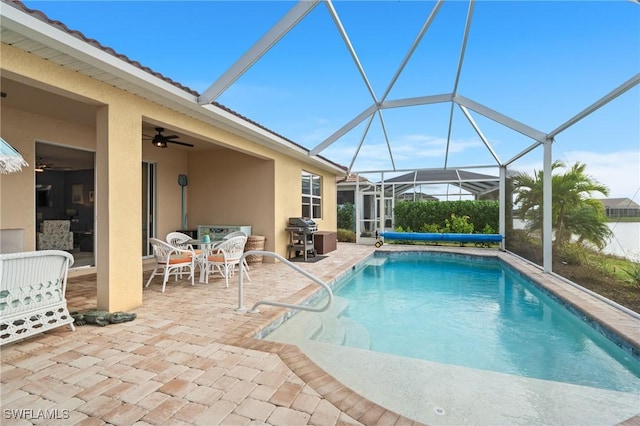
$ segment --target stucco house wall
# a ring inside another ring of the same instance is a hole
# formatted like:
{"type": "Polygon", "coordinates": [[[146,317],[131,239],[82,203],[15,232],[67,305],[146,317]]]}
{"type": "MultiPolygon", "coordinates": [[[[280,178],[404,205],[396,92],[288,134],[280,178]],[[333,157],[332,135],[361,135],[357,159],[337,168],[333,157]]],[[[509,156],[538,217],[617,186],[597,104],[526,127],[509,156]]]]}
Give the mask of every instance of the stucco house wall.
{"type": "Polygon", "coordinates": [[[304,169],[323,177],[323,218],[317,222],[322,230],[336,230],[335,180],[337,168],[319,167],[313,161],[287,154],[217,127],[196,118],[143,98],[3,43],[0,53],[2,77],[56,94],[62,106],[70,99],[82,105],[83,113],[91,117],[88,121],[56,119],[56,105],[39,105],[36,112],[3,107],[0,121],[2,137],[18,149],[30,166],[17,173],[0,176],[0,228],[25,228],[25,250],[35,249],[35,143],[40,141],[96,151],[95,236],[97,242],[96,269],[98,280],[98,308],[112,311],[133,309],[142,304],[141,164],[143,160],[157,162],[158,210],[158,238],[181,227],[181,189],[177,182],[178,174],[188,174],[187,205],[189,225],[227,222],[253,225],[255,233],[267,236],[266,249],[286,255],[287,235],[284,230],[288,217],[301,215],[301,174],[304,169]],[[210,144],[212,148],[196,151],[157,148],[141,140],[143,122],[177,129],[210,144]]]}

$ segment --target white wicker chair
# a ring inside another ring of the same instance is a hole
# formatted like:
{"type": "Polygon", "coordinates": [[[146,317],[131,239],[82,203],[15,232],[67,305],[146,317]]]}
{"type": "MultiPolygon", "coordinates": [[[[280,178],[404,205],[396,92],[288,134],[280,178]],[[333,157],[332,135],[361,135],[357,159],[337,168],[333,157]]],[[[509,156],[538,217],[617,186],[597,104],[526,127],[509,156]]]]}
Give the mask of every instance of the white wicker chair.
{"type": "Polygon", "coordinates": [[[228,234],[223,237],[223,240],[227,240],[238,236],[244,236],[245,238],[248,237],[246,233],[242,231],[235,231],[228,234]]]}
{"type": "Polygon", "coordinates": [[[68,253],[58,250],[44,250],[38,251],[4,254],[0,255],[0,345],[8,343],[68,324],[74,331],[73,319],[68,310],[65,297],[68,269],[73,263],[73,257],[68,253]]]}
{"type": "MultiPolygon", "coordinates": [[[[228,234],[224,237],[223,236],[223,241],[226,240],[239,236],[243,236],[248,239],[248,235],[245,232],[241,231],[235,231],[228,234]]],[[[244,266],[247,271],[249,270],[249,266],[246,257],[243,261],[244,266]]],[[[246,241],[245,239],[245,243],[246,245],[246,241]]]]}
{"type": "Polygon", "coordinates": [[[175,275],[176,281],[185,272],[185,268],[189,268],[189,277],[193,286],[194,284],[194,276],[196,255],[192,247],[184,249],[173,246],[161,240],[154,238],[150,238],[150,242],[152,246],[156,263],[155,267],[145,286],[146,288],[156,275],[163,275],[163,281],[162,292],[164,292],[168,279],[171,275],[175,275]]]}
{"type": "Polygon", "coordinates": [[[166,242],[175,247],[186,249],[190,248],[186,241],[193,239],[189,235],[179,232],[169,232],[166,237],[166,242]]]}
{"type": "MultiPolygon", "coordinates": [[[[206,269],[205,273],[206,277],[206,281],[208,284],[209,275],[215,273],[216,270],[220,272],[225,279],[225,283],[228,288],[229,284],[229,277],[233,275],[236,267],[239,263],[244,252],[244,248],[247,239],[246,235],[240,235],[223,241],[215,247],[212,253],[207,256],[206,269]]],[[[244,269],[247,279],[250,279],[248,272],[245,267],[244,269]]]]}

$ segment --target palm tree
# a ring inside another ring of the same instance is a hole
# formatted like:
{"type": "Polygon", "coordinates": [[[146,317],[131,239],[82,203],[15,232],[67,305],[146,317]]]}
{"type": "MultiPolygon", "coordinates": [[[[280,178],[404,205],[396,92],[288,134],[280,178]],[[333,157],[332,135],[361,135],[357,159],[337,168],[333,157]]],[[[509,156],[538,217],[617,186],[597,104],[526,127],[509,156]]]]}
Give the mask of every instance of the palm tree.
{"type": "MultiPolygon", "coordinates": [[[[592,193],[600,193],[606,196],[609,192],[608,188],[593,179],[585,173],[586,164],[577,162],[569,170],[562,174],[552,174],[556,169],[565,168],[565,164],[560,161],[554,161],[551,167],[552,175],[552,226],[555,236],[553,245],[557,246],[568,241],[572,235],[576,235],[580,242],[588,241],[600,248],[604,246],[611,233],[607,226],[602,203],[590,197],[592,193]]],[[[513,177],[514,192],[516,196],[515,203],[520,205],[521,217],[528,220],[527,230],[540,230],[542,226],[543,180],[543,171],[538,171],[533,177],[523,173],[516,173],[513,177]]]]}

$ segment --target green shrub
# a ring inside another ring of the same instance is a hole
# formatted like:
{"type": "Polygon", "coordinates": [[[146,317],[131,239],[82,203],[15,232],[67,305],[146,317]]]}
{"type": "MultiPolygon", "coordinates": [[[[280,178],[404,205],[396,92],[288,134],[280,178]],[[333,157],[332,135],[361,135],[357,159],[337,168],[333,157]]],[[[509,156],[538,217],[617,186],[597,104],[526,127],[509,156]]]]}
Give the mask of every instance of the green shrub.
{"type": "Polygon", "coordinates": [[[624,268],[625,273],[629,276],[628,282],[638,287],[640,287],[640,262],[633,262],[631,267],[629,268],[624,268]]]}
{"type": "Polygon", "coordinates": [[[455,213],[451,213],[450,219],[445,219],[445,228],[446,232],[451,233],[473,233],[474,227],[473,223],[469,223],[469,216],[456,216],[455,213]]]}
{"type": "Polygon", "coordinates": [[[473,225],[474,229],[483,229],[488,226],[493,229],[498,229],[499,211],[499,202],[487,200],[481,201],[400,201],[396,203],[394,208],[395,224],[405,229],[414,229],[419,230],[436,225],[439,233],[446,228],[446,221],[451,219],[451,215],[454,214],[458,217],[468,216],[468,222],[473,225]]]}
{"type": "Polygon", "coordinates": [[[421,232],[428,233],[442,233],[443,231],[441,230],[439,225],[434,223],[430,223],[432,224],[426,224],[421,228],[421,232]]]}
{"type": "Polygon", "coordinates": [[[497,232],[495,229],[488,224],[486,224],[482,231],[483,234],[496,234],[497,232]]]}
{"type": "Polygon", "coordinates": [[[338,229],[337,232],[337,238],[339,242],[346,242],[355,243],[356,241],[356,235],[354,231],[347,229],[338,229]]]}
{"type": "Polygon", "coordinates": [[[587,250],[579,244],[567,243],[561,245],[557,250],[556,254],[560,257],[561,261],[566,263],[574,265],[586,265],[588,262],[587,250]]]}
{"type": "Polygon", "coordinates": [[[355,231],[355,206],[351,203],[345,203],[337,207],[337,223],[338,229],[343,229],[348,230],[355,231]]]}

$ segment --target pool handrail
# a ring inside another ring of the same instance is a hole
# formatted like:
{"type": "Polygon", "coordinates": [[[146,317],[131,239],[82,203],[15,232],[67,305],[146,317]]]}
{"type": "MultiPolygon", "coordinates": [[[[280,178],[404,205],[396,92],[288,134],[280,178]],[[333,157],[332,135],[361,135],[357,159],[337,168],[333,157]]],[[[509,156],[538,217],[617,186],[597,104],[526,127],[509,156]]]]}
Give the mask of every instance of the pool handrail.
{"type": "Polygon", "coordinates": [[[331,306],[333,299],[333,294],[331,288],[324,282],[318,278],[283,257],[277,253],[268,251],[256,250],[251,250],[243,253],[241,257],[239,265],[238,298],[238,307],[236,311],[242,312],[246,311],[243,306],[243,285],[244,259],[248,256],[254,255],[261,256],[273,257],[279,260],[293,269],[299,272],[321,286],[327,291],[328,297],[326,304],[319,308],[306,305],[299,305],[280,302],[263,300],[256,303],[253,306],[248,312],[253,313],[260,312],[255,309],[260,305],[269,305],[313,312],[324,312],[331,306]]]}

